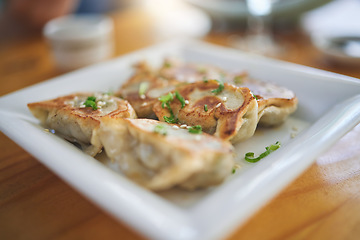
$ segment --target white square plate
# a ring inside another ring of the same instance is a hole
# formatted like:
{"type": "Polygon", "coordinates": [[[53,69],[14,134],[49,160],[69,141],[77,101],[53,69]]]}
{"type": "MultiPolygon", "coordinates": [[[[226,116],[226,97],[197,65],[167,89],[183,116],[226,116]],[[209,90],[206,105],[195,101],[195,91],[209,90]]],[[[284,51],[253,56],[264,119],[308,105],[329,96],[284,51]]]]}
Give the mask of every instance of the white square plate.
{"type": "Polygon", "coordinates": [[[234,50],[195,41],[176,41],[156,45],[110,61],[61,76],[2,97],[0,101],[0,127],[2,131],[53,171],[91,200],[107,211],[116,218],[126,222],[147,237],[154,239],[216,239],[224,237],[247,220],[249,216],[261,207],[309,166],[318,155],[329,147],[360,121],[360,80],[293,64],[245,54],[234,50]],[[259,129],[251,139],[236,145],[236,160],[242,167],[223,184],[209,189],[190,192],[175,189],[157,194],[142,188],[127,179],[108,166],[85,154],[71,144],[56,136],[43,130],[39,123],[28,111],[26,103],[44,100],[78,91],[103,91],[116,90],[132,73],[131,65],[136,61],[146,59],[155,65],[161,63],[165,56],[177,56],[187,61],[201,62],[214,64],[229,70],[247,70],[251,76],[261,80],[273,82],[293,90],[299,98],[299,108],[285,124],[275,129],[259,129]],[[257,154],[263,151],[265,147],[280,140],[282,144],[281,148],[256,164],[247,163],[242,159],[245,152],[253,151],[257,154]],[[294,138],[290,138],[294,134],[298,135],[294,138]]]}

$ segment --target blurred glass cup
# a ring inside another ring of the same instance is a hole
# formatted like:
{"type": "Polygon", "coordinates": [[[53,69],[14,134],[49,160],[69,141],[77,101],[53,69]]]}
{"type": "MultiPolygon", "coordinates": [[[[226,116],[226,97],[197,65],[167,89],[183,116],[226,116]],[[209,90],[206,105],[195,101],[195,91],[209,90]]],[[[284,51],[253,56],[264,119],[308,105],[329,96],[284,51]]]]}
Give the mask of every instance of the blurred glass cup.
{"type": "Polygon", "coordinates": [[[55,61],[59,69],[65,71],[69,71],[83,67],[105,60],[112,56],[113,52],[113,23],[111,19],[103,15],[95,14],[79,14],[77,15],[70,15],[54,19],[48,22],[45,26],[43,30],[44,35],[48,40],[51,46],[55,61]]]}
{"type": "Polygon", "coordinates": [[[279,0],[245,0],[246,5],[248,13],[247,18],[247,28],[244,36],[232,38],[231,45],[242,50],[257,54],[275,57],[279,56],[283,51],[283,47],[277,42],[274,39],[272,28],[273,23],[272,19],[273,9],[273,4],[279,0]]]}

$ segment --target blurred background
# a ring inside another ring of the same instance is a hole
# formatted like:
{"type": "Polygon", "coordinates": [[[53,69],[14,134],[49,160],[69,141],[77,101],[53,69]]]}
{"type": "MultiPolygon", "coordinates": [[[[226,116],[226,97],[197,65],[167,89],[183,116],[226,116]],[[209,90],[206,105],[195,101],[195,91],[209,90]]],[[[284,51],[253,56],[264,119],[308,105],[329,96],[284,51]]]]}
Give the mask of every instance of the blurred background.
{"type": "Polygon", "coordinates": [[[5,83],[0,93],[4,94],[63,73],[69,70],[59,68],[51,51],[51,45],[44,35],[44,27],[50,20],[71,14],[100,14],[109,17],[113,24],[111,40],[113,45],[109,58],[115,57],[158,42],[176,38],[194,38],[246,51],[344,74],[359,77],[360,40],[360,1],[356,0],[171,0],[105,0],[101,1],[91,0],[0,0],[0,80],[5,83]]]}

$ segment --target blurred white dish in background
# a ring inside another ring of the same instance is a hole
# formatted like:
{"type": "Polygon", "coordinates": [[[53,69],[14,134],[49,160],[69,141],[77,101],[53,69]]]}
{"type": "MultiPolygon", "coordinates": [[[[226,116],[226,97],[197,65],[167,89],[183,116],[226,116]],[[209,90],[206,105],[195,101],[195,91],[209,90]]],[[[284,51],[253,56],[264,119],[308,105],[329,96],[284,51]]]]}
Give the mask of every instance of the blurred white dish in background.
{"type": "Polygon", "coordinates": [[[355,34],[360,35],[360,2],[357,0],[336,0],[322,7],[309,12],[304,15],[302,21],[302,26],[304,30],[311,34],[332,35],[342,36],[355,34]]]}
{"type": "Polygon", "coordinates": [[[181,0],[142,0],[142,3],[145,10],[152,18],[154,22],[153,26],[156,33],[154,36],[157,36],[161,39],[165,38],[178,37],[186,38],[187,37],[194,37],[192,38],[202,37],[208,33],[211,29],[211,20],[207,14],[200,10],[186,4],[181,0]]]}
{"type": "Polygon", "coordinates": [[[348,65],[355,65],[360,66],[360,2],[356,0],[337,0],[325,6],[310,12],[303,17],[302,22],[302,26],[306,32],[308,32],[314,45],[323,53],[324,57],[331,61],[348,65]]]}
{"type": "Polygon", "coordinates": [[[314,34],[312,37],[313,44],[321,51],[324,57],[333,62],[343,64],[350,66],[360,66],[360,34],[357,36],[336,36],[318,35],[314,34]]]}
{"type": "MultiPolygon", "coordinates": [[[[203,10],[211,16],[215,21],[217,20],[229,22],[238,22],[238,24],[246,20],[246,16],[248,15],[248,12],[245,0],[185,0],[186,2],[203,10]]],[[[332,0],[279,0],[273,4],[272,16],[277,22],[281,22],[283,26],[283,24],[291,24],[297,21],[298,18],[302,13],[320,6],[332,0]]]]}
{"type": "Polygon", "coordinates": [[[99,62],[108,58],[112,55],[113,47],[112,33],[113,29],[113,24],[110,18],[102,15],[92,14],[79,14],[77,15],[70,15],[54,19],[48,22],[43,29],[44,36],[49,40],[54,56],[56,63],[61,70],[71,70],[83,67],[95,63],[99,62]]]}

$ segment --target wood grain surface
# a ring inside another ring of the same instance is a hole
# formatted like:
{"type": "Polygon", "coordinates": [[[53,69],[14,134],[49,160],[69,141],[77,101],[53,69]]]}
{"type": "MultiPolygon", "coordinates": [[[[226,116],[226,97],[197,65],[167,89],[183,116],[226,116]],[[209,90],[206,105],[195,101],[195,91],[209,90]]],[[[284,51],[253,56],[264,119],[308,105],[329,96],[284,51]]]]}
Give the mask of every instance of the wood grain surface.
{"type": "MultiPolygon", "coordinates": [[[[243,225],[233,233],[229,233],[229,240],[246,239],[360,239],[360,125],[358,125],[315,161],[313,165],[243,225]]],[[[141,236],[123,223],[116,221],[73,189],[12,141],[0,132],[0,239],[24,239],[28,240],[57,239],[146,239],[146,236],[141,236]]],[[[55,66],[48,46],[40,32],[30,32],[22,33],[11,31],[9,26],[6,33],[0,34],[0,96],[62,74],[55,66]]],[[[155,24],[151,16],[140,10],[135,8],[111,14],[115,24],[115,39],[116,47],[114,56],[118,56],[166,39],[166,37],[156,35],[155,24]]],[[[289,48],[280,59],[360,78],[360,69],[332,64],[322,58],[321,54],[312,46],[307,36],[297,29],[276,36],[289,48]]],[[[222,45],[228,45],[230,36],[238,32],[211,32],[203,40],[222,45]]]]}

